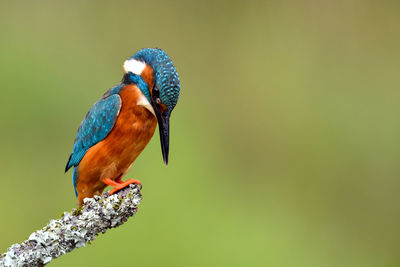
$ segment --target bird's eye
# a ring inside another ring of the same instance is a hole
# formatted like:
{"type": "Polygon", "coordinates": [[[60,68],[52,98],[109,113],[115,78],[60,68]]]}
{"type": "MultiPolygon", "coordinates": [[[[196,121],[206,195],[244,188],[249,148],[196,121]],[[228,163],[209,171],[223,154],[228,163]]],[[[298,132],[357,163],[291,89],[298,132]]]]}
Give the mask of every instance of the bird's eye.
{"type": "Polygon", "coordinates": [[[156,103],[158,104],[162,103],[161,102],[160,98],[156,98],[156,103]]]}

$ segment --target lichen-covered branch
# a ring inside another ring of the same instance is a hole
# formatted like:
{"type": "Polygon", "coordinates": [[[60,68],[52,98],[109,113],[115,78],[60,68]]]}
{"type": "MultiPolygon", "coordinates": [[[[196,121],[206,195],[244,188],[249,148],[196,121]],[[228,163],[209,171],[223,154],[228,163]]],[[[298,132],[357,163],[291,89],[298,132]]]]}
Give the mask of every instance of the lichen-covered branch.
{"type": "Polygon", "coordinates": [[[89,242],[95,239],[100,232],[105,233],[107,229],[117,227],[125,222],[137,212],[138,206],[142,198],[139,186],[131,184],[130,186],[110,196],[107,192],[100,196],[85,199],[83,205],[69,213],[65,212],[61,218],[56,220],[51,220],[49,224],[43,228],[31,234],[29,239],[20,244],[14,244],[5,253],[0,256],[0,266],[10,266],[14,267],[31,266],[43,266],[52,260],[79,247],[85,246],[89,242]]]}

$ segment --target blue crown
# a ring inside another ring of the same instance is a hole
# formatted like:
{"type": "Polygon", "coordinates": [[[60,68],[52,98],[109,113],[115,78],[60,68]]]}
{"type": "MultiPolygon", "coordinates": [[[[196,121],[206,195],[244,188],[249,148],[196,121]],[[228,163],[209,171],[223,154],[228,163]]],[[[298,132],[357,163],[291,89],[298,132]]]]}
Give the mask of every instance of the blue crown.
{"type": "Polygon", "coordinates": [[[154,71],[155,75],[155,87],[159,90],[161,102],[167,106],[167,111],[168,115],[170,114],[177,103],[179,97],[180,91],[180,83],[178,74],[171,60],[168,56],[163,50],[159,49],[146,48],[139,51],[129,59],[133,59],[143,61],[152,67],[154,71]]]}

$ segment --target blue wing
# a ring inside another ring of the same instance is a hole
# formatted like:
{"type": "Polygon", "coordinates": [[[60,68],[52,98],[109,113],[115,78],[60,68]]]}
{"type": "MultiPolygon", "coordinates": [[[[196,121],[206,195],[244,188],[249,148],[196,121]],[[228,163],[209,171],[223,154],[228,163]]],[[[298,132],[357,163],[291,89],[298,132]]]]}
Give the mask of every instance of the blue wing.
{"type": "MultiPolygon", "coordinates": [[[[101,99],[94,104],[80,125],[78,131],[73,148],[72,154],[71,154],[66,166],[65,171],[67,171],[73,166],[77,166],[80,162],[87,151],[87,150],[101,141],[108,135],[114,126],[121,108],[121,99],[118,93],[110,95],[108,91],[101,99]]],[[[74,169],[74,176],[77,176],[75,171],[74,169]]]]}

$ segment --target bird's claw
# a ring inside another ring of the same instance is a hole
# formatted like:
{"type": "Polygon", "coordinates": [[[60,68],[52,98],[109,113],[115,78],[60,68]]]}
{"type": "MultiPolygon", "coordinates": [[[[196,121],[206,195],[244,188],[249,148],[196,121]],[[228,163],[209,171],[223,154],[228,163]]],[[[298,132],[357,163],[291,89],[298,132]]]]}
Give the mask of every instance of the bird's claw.
{"type": "Polygon", "coordinates": [[[113,189],[109,191],[109,195],[111,195],[124,188],[131,184],[135,184],[139,186],[140,189],[142,189],[142,185],[140,181],[135,179],[129,179],[125,181],[123,181],[119,179],[114,181],[109,178],[105,178],[103,181],[104,183],[113,187],[114,187],[113,189]]]}

